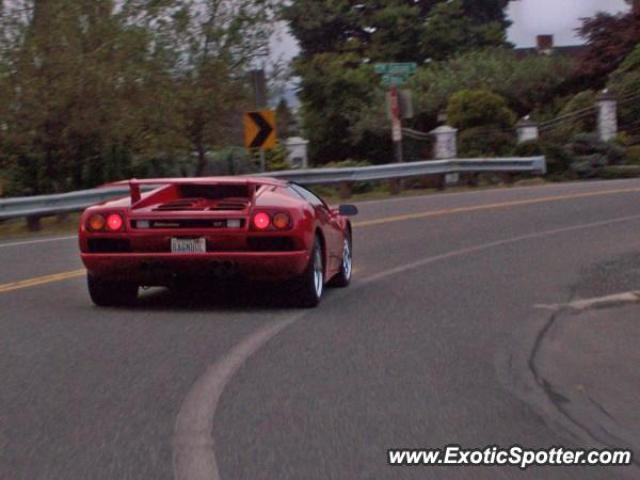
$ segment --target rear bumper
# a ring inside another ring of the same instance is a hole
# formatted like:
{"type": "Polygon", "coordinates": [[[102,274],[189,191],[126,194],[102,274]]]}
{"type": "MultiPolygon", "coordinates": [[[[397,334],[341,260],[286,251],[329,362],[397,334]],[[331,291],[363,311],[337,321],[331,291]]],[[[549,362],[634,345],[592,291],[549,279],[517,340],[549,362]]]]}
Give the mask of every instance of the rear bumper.
{"type": "Polygon", "coordinates": [[[215,252],[203,254],[139,253],[101,254],[85,253],[81,254],[82,260],[89,273],[107,278],[134,281],[146,286],[165,285],[178,277],[214,277],[239,275],[258,280],[285,280],[299,275],[303,273],[309,261],[309,253],[304,251],[266,253],[260,252],[215,252]]]}

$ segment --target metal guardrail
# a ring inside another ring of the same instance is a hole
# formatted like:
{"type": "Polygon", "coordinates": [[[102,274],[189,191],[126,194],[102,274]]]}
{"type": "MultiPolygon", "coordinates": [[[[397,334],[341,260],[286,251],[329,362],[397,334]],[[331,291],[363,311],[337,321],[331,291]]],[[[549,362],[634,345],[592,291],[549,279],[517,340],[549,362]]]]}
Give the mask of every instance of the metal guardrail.
{"type": "Polygon", "coordinates": [[[289,180],[304,185],[331,184],[346,182],[355,182],[396,179],[433,175],[443,175],[451,173],[529,173],[542,175],[546,174],[546,162],[545,157],[532,157],[529,158],[473,159],[464,159],[403,163],[364,167],[321,169],[295,170],[272,172],[262,175],[289,180]]]}
{"type": "MultiPolygon", "coordinates": [[[[292,181],[305,185],[332,184],[347,182],[355,182],[398,179],[431,175],[444,175],[452,173],[529,173],[542,175],[546,173],[546,162],[544,157],[526,158],[478,159],[463,159],[436,161],[427,161],[364,167],[321,169],[295,170],[274,172],[259,175],[292,181]]],[[[82,210],[94,204],[115,198],[129,195],[129,186],[101,188],[59,194],[13,198],[0,200],[0,220],[25,217],[40,217],[82,210]]]]}

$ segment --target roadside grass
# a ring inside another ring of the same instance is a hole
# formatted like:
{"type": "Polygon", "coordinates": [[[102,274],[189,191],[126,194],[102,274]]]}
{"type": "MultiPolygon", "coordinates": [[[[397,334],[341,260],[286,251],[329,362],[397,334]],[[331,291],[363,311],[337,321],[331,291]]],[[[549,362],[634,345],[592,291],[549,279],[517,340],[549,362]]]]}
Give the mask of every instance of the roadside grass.
{"type": "MultiPolygon", "coordinates": [[[[26,238],[34,238],[59,235],[73,235],[77,232],[80,213],[70,213],[65,215],[46,217],[40,220],[41,229],[37,231],[30,231],[25,219],[16,219],[0,222],[0,240],[12,240],[26,238]]],[[[433,188],[421,188],[417,186],[404,189],[397,195],[392,195],[386,181],[372,186],[367,192],[355,193],[348,199],[340,198],[338,187],[321,186],[312,189],[323,197],[330,205],[337,205],[341,203],[355,203],[374,200],[382,200],[390,198],[417,197],[438,194],[444,191],[433,188]]],[[[479,185],[475,187],[467,186],[458,186],[448,187],[444,192],[449,193],[475,191],[500,188],[509,188],[513,186],[529,186],[542,185],[548,183],[543,178],[531,178],[518,181],[511,185],[498,184],[488,180],[481,180],[479,185]]]]}
{"type": "Polygon", "coordinates": [[[14,219],[0,222],[0,239],[4,240],[26,238],[34,238],[58,235],[71,235],[77,232],[80,213],[71,213],[61,216],[51,216],[40,219],[41,229],[37,231],[30,231],[27,225],[26,219],[14,219]]]}

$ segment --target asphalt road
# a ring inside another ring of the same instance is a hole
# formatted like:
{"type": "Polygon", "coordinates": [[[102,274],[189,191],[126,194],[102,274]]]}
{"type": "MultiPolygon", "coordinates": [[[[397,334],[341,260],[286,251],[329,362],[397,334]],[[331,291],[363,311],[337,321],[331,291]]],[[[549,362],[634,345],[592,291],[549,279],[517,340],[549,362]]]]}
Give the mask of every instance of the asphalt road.
{"type": "MultiPolygon", "coordinates": [[[[637,402],[621,414],[636,420],[616,425],[624,435],[602,435],[597,419],[575,415],[547,388],[532,360],[555,312],[546,307],[640,288],[640,181],[615,181],[494,190],[363,203],[355,228],[355,280],[348,290],[329,290],[320,307],[310,311],[292,310],[262,288],[238,292],[205,291],[179,297],[161,289],[145,292],[139,306],[129,309],[98,309],[89,302],[73,238],[32,243],[0,242],[0,479],[275,479],[591,479],[640,478],[640,467],[536,467],[523,472],[513,467],[389,467],[386,460],[388,448],[439,448],[453,443],[468,447],[502,446],[595,448],[629,446],[620,439],[638,438],[638,424],[637,402]]],[[[607,336],[604,328],[599,349],[615,353],[625,335],[607,336]]],[[[615,372],[603,372],[597,382],[621,388],[615,372]]]]}

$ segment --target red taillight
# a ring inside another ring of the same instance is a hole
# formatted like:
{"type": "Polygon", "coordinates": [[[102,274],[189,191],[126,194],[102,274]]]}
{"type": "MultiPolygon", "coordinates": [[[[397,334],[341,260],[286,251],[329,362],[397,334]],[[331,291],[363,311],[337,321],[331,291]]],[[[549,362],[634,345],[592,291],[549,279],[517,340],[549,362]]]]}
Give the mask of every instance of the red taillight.
{"type": "Polygon", "coordinates": [[[283,230],[289,228],[290,224],[290,216],[286,213],[279,213],[274,216],[273,221],[273,225],[278,229],[283,230]]]}
{"type": "Polygon", "coordinates": [[[265,213],[259,213],[254,216],[253,222],[255,227],[260,230],[264,230],[268,228],[270,226],[271,220],[269,216],[265,213]]]}
{"type": "Polygon", "coordinates": [[[122,217],[118,214],[112,214],[107,217],[107,228],[111,231],[120,231],[124,223],[122,217]]]}
{"type": "Polygon", "coordinates": [[[96,214],[97,215],[92,215],[89,219],[87,223],[88,229],[92,231],[100,231],[104,229],[105,225],[105,219],[102,215],[96,214]]]}

